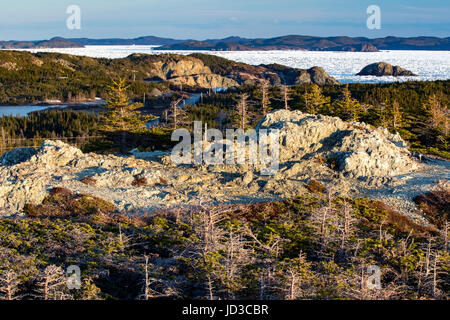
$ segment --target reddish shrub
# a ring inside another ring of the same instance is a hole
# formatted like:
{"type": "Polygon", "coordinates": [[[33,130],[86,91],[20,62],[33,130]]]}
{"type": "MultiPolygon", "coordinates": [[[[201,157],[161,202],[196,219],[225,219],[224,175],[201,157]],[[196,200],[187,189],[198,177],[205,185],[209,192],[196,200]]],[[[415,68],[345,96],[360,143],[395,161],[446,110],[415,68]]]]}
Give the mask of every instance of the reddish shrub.
{"type": "Polygon", "coordinates": [[[79,181],[87,185],[95,187],[97,184],[97,180],[95,178],[89,177],[85,177],[79,181]]]}
{"type": "Polygon", "coordinates": [[[136,177],[132,183],[132,186],[135,186],[140,187],[138,186],[143,186],[147,185],[147,179],[144,177],[136,177]]]}
{"type": "Polygon", "coordinates": [[[50,196],[55,196],[59,195],[61,196],[68,197],[72,196],[72,191],[66,188],[62,187],[54,187],[50,192],[50,196]]]}
{"type": "Polygon", "coordinates": [[[159,179],[160,184],[165,185],[169,184],[167,183],[169,182],[165,179],[161,177],[159,179]]]}
{"type": "Polygon", "coordinates": [[[323,193],[327,190],[326,189],[323,184],[318,181],[311,179],[306,186],[307,190],[312,193],[323,193]]]}
{"type": "Polygon", "coordinates": [[[450,212],[450,191],[439,184],[436,189],[418,196],[413,199],[427,219],[441,229],[444,226],[445,222],[449,220],[450,212]]]}

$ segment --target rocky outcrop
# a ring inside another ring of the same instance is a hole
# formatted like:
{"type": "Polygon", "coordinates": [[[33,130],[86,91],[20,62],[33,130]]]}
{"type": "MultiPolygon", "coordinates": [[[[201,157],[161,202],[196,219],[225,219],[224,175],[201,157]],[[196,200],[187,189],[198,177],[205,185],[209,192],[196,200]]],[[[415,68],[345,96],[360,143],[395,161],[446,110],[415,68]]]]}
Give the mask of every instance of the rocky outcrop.
{"type": "Polygon", "coordinates": [[[78,149],[60,141],[55,141],[45,140],[37,152],[33,149],[29,148],[21,148],[10,151],[3,155],[0,162],[4,166],[0,166],[0,209],[6,210],[10,212],[15,212],[20,210],[26,203],[37,204],[41,203],[47,194],[47,186],[51,179],[50,173],[54,173],[60,171],[71,161],[83,155],[83,153],[78,149]]]}
{"type": "Polygon", "coordinates": [[[325,70],[321,67],[315,66],[309,69],[302,69],[292,68],[285,66],[277,64],[271,64],[267,65],[261,65],[278,76],[280,84],[291,85],[295,85],[309,83],[314,83],[319,85],[334,84],[339,84],[339,82],[334,78],[327,74],[325,70]]]}
{"type": "Polygon", "coordinates": [[[36,150],[33,148],[17,148],[4,153],[0,158],[0,164],[2,165],[11,166],[17,164],[21,162],[28,161],[32,156],[36,154],[36,150]]]}
{"type": "Polygon", "coordinates": [[[215,73],[224,77],[233,79],[239,84],[257,84],[264,80],[268,80],[275,85],[283,84],[288,85],[293,85],[307,83],[314,83],[320,85],[340,83],[334,78],[328,75],[323,68],[315,66],[309,69],[299,69],[277,64],[260,65],[256,66],[241,63],[226,59],[221,57],[203,54],[192,54],[190,57],[199,59],[215,73]]]}
{"type": "Polygon", "coordinates": [[[178,77],[183,76],[189,76],[201,74],[212,74],[211,70],[207,67],[199,60],[191,57],[177,56],[172,56],[170,58],[154,62],[153,65],[153,70],[151,70],[154,74],[162,79],[167,80],[178,77]]]}
{"type": "Polygon", "coordinates": [[[411,156],[404,142],[398,134],[391,134],[385,129],[374,129],[364,123],[347,123],[336,117],[306,114],[299,111],[292,111],[280,110],[268,115],[258,124],[257,129],[279,129],[281,145],[280,154],[280,161],[300,161],[316,157],[327,159],[329,163],[333,165],[334,169],[352,177],[393,176],[409,172],[417,168],[418,164],[411,156]]]}
{"type": "Polygon", "coordinates": [[[412,72],[402,68],[399,66],[394,66],[388,63],[384,62],[374,63],[369,65],[365,67],[358,73],[355,75],[362,76],[396,76],[394,77],[403,76],[418,76],[412,72]]]}
{"type": "MultiPolygon", "coordinates": [[[[26,203],[39,204],[52,188],[63,187],[77,193],[92,195],[113,203],[122,211],[141,214],[164,208],[199,204],[199,200],[212,203],[243,203],[291,198],[306,192],[305,183],[312,179],[326,181],[338,189],[341,195],[355,196],[370,185],[388,184],[397,175],[412,172],[420,166],[410,155],[402,138],[383,129],[375,129],[361,123],[346,123],[338,118],[307,114],[296,111],[278,110],[265,116],[256,129],[280,129],[280,157],[279,170],[273,175],[263,175],[258,165],[249,164],[235,165],[228,164],[206,165],[177,165],[171,162],[171,153],[134,151],[134,156],[124,157],[112,155],[84,154],[78,149],[60,141],[45,141],[37,152],[26,149],[17,149],[4,155],[0,167],[0,215],[19,214],[26,203]]],[[[205,141],[202,146],[207,151],[211,144],[205,141]]]]}
{"type": "Polygon", "coordinates": [[[49,140],[45,140],[35,155],[32,156],[29,161],[32,164],[36,164],[44,167],[51,168],[57,168],[65,166],[71,161],[82,156],[84,154],[79,149],[71,146],[59,140],[55,141],[49,140]]]}
{"type": "Polygon", "coordinates": [[[145,68],[146,75],[148,80],[158,82],[167,81],[175,85],[182,85],[205,88],[227,88],[239,86],[237,82],[227,77],[213,73],[209,67],[204,64],[201,60],[194,57],[178,55],[151,57],[140,54],[133,54],[127,58],[133,61],[140,61],[150,60],[151,64],[145,68]]]}
{"type": "Polygon", "coordinates": [[[334,84],[338,84],[339,82],[334,78],[328,75],[323,68],[315,66],[311,68],[306,70],[300,70],[300,75],[297,79],[295,83],[295,84],[310,83],[314,83],[319,85],[334,84]]]}
{"type": "Polygon", "coordinates": [[[184,85],[196,87],[211,88],[223,88],[238,87],[239,83],[232,79],[215,74],[196,74],[198,75],[181,76],[169,79],[169,83],[170,82],[175,85],[184,85]]]}

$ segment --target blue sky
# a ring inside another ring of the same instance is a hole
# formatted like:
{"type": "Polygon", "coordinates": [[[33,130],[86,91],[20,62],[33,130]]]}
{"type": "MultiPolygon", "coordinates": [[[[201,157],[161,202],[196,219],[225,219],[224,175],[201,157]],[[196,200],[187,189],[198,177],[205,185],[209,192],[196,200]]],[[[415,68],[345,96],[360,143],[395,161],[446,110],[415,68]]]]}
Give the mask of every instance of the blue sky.
{"type": "Polygon", "coordinates": [[[390,35],[401,36],[416,36],[420,35],[450,37],[450,1],[445,0],[252,0],[90,0],[1,0],[0,19],[0,40],[26,40],[47,39],[55,36],[100,38],[113,37],[129,38],[147,35],[185,39],[189,38],[200,39],[222,37],[233,35],[248,37],[268,37],[291,34],[326,36],[346,35],[351,36],[381,37],[390,35]],[[369,5],[378,5],[381,9],[381,30],[369,30],[366,26],[366,10],[369,5]],[[81,7],[81,30],[70,30],[66,28],[67,8],[71,4],[81,7]]]}

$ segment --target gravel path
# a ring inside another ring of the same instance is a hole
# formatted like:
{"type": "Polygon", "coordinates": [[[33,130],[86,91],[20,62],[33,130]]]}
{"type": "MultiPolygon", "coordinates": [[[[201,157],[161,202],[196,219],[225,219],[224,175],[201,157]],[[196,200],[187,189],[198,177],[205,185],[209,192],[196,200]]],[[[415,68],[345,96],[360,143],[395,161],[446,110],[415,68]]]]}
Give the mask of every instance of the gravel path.
{"type": "Polygon", "coordinates": [[[395,182],[384,187],[372,189],[373,188],[365,188],[361,190],[361,195],[366,196],[370,198],[382,200],[390,206],[399,210],[400,212],[407,213],[412,219],[426,223],[426,221],[421,215],[417,213],[417,208],[413,200],[417,196],[433,189],[441,181],[450,181],[450,161],[436,159],[430,158],[426,158],[424,163],[421,169],[408,174],[400,175],[395,177],[395,182]]]}

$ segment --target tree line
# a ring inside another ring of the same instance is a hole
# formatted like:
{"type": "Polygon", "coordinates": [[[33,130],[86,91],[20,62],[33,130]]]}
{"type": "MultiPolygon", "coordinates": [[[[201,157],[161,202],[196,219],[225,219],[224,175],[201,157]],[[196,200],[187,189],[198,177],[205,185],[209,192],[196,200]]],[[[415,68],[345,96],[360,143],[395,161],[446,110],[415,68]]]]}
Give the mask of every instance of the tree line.
{"type": "Polygon", "coordinates": [[[42,205],[27,205],[23,219],[0,219],[0,299],[35,299],[52,300],[75,299],[151,299],[159,298],[224,300],[243,299],[277,300],[322,299],[448,299],[449,286],[448,219],[447,211],[427,203],[439,219],[428,216],[431,226],[421,226],[376,200],[341,198],[331,189],[323,189],[287,201],[244,205],[214,206],[207,203],[184,209],[165,210],[131,217],[116,211],[113,205],[96,197],[76,194],[62,188],[53,189],[42,205]],[[65,271],[72,264],[81,269],[80,289],[67,288],[65,271]],[[379,279],[374,279],[374,270],[379,270],[379,279]]]}

